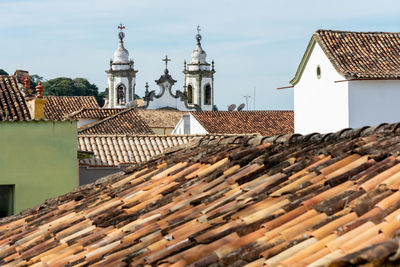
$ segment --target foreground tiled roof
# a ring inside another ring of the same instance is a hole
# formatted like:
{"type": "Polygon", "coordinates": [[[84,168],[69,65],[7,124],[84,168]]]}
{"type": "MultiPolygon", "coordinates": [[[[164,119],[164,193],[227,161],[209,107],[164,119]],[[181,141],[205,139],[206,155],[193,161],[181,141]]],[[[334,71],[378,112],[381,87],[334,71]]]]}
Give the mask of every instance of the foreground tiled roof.
{"type": "Polygon", "coordinates": [[[93,123],[85,125],[77,129],[79,134],[155,134],[146,123],[137,113],[136,109],[127,109],[123,111],[93,123]]]}
{"type": "Polygon", "coordinates": [[[270,110],[266,111],[206,111],[190,112],[210,134],[234,134],[257,133],[268,136],[283,134],[289,134],[294,132],[294,115],[293,111],[270,110]]]}
{"type": "Polygon", "coordinates": [[[125,111],[128,109],[116,108],[84,108],[80,110],[67,115],[66,117],[76,119],[91,119],[89,118],[103,119],[112,115],[114,115],[123,111],[125,111]]]}
{"type": "Polygon", "coordinates": [[[27,105],[21,92],[18,88],[17,82],[15,77],[13,76],[0,75],[0,120],[29,120],[31,119],[29,111],[27,105]]]}
{"type": "Polygon", "coordinates": [[[44,107],[44,111],[46,119],[55,120],[61,120],[65,118],[69,114],[80,110],[83,108],[93,108],[95,109],[100,108],[94,96],[47,96],[46,98],[47,100],[44,107]]]}
{"type": "Polygon", "coordinates": [[[190,113],[186,112],[179,111],[163,110],[158,110],[142,109],[138,109],[137,111],[138,113],[145,121],[149,126],[149,127],[156,128],[158,127],[163,128],[175,128],[175,127],[178,123],[182,117],[182,116],[190,113]]]}
{"type": "Polygon", "coordinates": [[[80,266],[85,265],[108,266],[141,266],[148,265],[199,266],[293,266],[322,266],[326,265],[339,266],[387,261],[394,266],[400,263],[398,254],[400,222],[400,124],[353,130],[345,130],[332,134],[290,135],[265,138],[258,136],[210,136],[196,139],[196,143],[188,148],[168,153],[149,162],[99,180],[94,184],[80,187],[73,192],[47,201],[39,207],[28,210],[18,215],[0,220],[0,264],[47,266],[80,266]]]}
{"type": "Polygon", "coordinates": [[[348,78],[383,79],[400,79],[400,33],[378,32],[352,32],[344,31],[318,30],[313,36],[321,46],[324,51],[337,70],[348,78]]]}
{"type": "Polygon", "coordinates": [[[169,135],[78,135],[78,149],[85,151],[94,152],[94,157],[89,159],[84,159],[80,160],[80,165],[97,166],[117,166],[121,164],[137,164],[145,162],[157,155],[164,153],[167,149],[184,145],[189,143],[193,136],[177,135],[179,136],[169,135]]]}

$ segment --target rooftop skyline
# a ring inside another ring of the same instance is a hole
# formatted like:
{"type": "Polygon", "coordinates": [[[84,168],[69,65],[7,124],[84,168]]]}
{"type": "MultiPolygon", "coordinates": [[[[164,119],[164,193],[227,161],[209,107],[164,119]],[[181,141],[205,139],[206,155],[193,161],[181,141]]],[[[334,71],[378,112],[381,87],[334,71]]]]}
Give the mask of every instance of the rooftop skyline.
{"type": "Polygon", "coordinates": [[[183,61],[189,62],[196,42],[197,24],[201,26],[202,46],[207,53],[207,62],[215,61],[215,102],[220,110],[226,110],[227,105],[234,103],[238,105],[245,102],[245,95],[252,96],[248,102],[253,110],[253,92],[256,87],[256,109],[293,109],[293,89],[276,90],[277,87],[287,86],[294,75],[312,34],[319,28],[338,30],[361,31],[399,31],[400,27],[397,19],[400,7],[396,1],[381,1],[378,8],[371,8],[377,4],[371,1],[337,1],[330,3],[323,3],[315,1],[289,2],[258,1],[252,0],[246,2],[222,0],[217,2],[208,0],[199,2],[171,0],[167,2],[159,0],[141,1],[104,1],[62,1],[46,0],[42,1],[21,0],[17,1],[1,1],[0,6],[0,27],[2,34],[2,41],[0,47],[2,54],[0,67],[11,74],[17,69],[23,69],[48,79],[59,77],[82,77],[97,85],[101,92],[107,87],[106,70],[118,44],[118,26],[121,22],[126,27],[124,43],[135,63],[135,69],[139,70],[136,81],[136,93],[143,97],[147,81],[151,90],[159,90],[154,81],[163,73],[165,63],[161,60],[167,55],[173,61],[167,62],[171,76],[179,82],[172,89],[183,90],[183,61]]]}

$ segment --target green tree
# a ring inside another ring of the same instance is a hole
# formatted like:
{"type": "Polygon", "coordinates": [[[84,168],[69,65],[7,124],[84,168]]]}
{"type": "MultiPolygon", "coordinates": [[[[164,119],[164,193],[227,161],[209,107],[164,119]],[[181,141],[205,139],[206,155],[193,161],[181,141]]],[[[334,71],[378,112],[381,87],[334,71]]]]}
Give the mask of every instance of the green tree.
{"type": "Polygon", "coordinates": [[[9,75],[5,70],[1,69],[0,70],[0,75],[9,75]]]}
{"type": "Polygon", "coordinates": [[[33,91],[33,93],[35,93],[35,89],[38,83],[38,82],[42,82],[42,84],[44,80],[43,77],[40,76],[36,74],[32,75],[30,75],[30,87],[33,91]]]}
{"type": "Polygon", "coordinates": [[[87,79],[83,78],[77,78],[73,79],[64,77],[58,77],[60,78],[55,78],[47,81],[43,83],[44,89],[44,95],[63,96],[94,96],[101,107],[104,105],[104,100],[102,96],[98,91],[98,87],[94,84],[91,84],[87,79]]]}

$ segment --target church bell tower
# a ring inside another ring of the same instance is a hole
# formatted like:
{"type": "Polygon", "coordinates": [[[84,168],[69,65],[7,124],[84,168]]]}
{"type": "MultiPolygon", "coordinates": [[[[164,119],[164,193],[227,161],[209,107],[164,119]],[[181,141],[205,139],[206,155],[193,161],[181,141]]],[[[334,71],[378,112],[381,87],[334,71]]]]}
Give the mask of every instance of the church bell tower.
{"type": "Polygon", "coordinates": [[[189,64],[184,63],[184,68],[183,72],[185,76],[184,81],[184,86],[187,97],[188,106],[192,106],[197,105],[203,110],[213,110],[214,102],[214,75],[215,71],[214,66],[214,60],[211,65],[206,61],[207,53],[202,49],[201,42],[202,37],[200,34],[200,28],[198,25],[197,30],[198,32],[196,36],[197,43],[195,48],[192,54],[192,58],[189,64]]]}
{"type": "Polygon", "coordinates": [[[129,52],[125,49],[123,40],[125,36],[123,31],[125,28],[121,23],[118,27],[121,31],[118,33],[119,41],[118,47],[114,53],[114,58],[110,60],[110,69],[106,71],[108,79],[108,87],[109,93],[107,102],[105,106],[108,108],[124,108],[133,105],[134,101],[135,89],[136,84],[135,82],[137,70],[134,69],[134,63],[132,59],[129,59],[129,52]]]}

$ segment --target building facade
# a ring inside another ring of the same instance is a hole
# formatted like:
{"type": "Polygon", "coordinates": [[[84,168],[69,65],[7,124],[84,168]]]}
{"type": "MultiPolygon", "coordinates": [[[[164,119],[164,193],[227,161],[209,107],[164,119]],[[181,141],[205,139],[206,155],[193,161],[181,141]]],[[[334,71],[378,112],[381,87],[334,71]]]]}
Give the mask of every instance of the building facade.
{"type": "Polygon", "coordinates": [[[28,120],[26,121],[2,121],[0,124],[0,146],[3,150],[0,154],[0,217],[15,214],[25,209],[33,207],[40,204],[49,198],[57,196],[68,192],[74,189],[78,184],[77,136],[76,125],[76,121],[41,121],[28,120]]]}
{"type": "Polygon", "coordinates": [[[318,30],[311,39],[295,76],[291,81],[294,88],[295,132],[303,134],[315,132],[326,133],[345,128],[356,128],[383,123],[393,123],[399,121],[400,115],[400,109],[397,102],[400,97],[400,33],[352,32],[318,30]],[[377,47],[377,43],[383,44],[377,47]]]}

